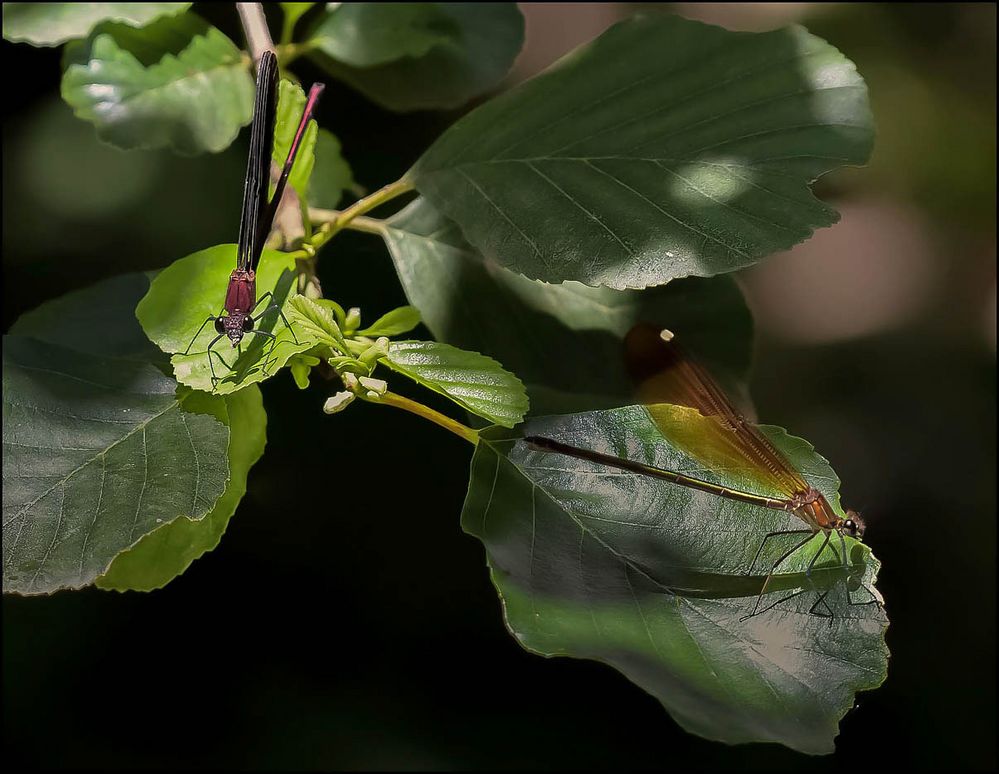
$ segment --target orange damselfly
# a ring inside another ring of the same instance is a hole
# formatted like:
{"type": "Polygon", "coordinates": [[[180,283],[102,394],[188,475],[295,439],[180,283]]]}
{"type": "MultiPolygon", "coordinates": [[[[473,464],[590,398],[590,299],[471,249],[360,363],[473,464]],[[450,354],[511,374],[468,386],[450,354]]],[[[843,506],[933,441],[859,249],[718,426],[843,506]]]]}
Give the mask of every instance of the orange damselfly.
{"type": "MultiPolygon", "coordinates": [[[[715,418],[721,442],[779,496],[768,496],[711,482],[682,473],[579,447],[547,437],[529,436],[523,440],[535,449],[562,454],[662,480],[732,500],[792,514],[805,523],[805,528],[774,531],[766,534],[746,573],[751,574],[768,541],[779,536],[805,535],[772,563],[749,618],[758,615],[760,603],[779,566],[820,532],[824,534],[823,543],[811,559],[805,572],[809,577],[818,558],[828,547],[848,571],[845,535],[860,540],[866,527],[857,513],[847,509],[845,518],[836,513],[824,495],[808,483],[801,474],[773,444],[737,410],[707,370],[685,354],[670,331],[641,323],[631,330],[625,340],[626,359],[640,399],[651,408],[658,404],[669,404],[696,409],[702,416],[715,418]],[[834,534],[838,536],[843,553],[842,558],[830,540],[834,534]]],[[[817,599],[810,612],[817,615],[818,604],[824,604],[828,589],[817,599]]],[[[655,421],[656,415],[653,409],[650,414],[655,421]]]]}

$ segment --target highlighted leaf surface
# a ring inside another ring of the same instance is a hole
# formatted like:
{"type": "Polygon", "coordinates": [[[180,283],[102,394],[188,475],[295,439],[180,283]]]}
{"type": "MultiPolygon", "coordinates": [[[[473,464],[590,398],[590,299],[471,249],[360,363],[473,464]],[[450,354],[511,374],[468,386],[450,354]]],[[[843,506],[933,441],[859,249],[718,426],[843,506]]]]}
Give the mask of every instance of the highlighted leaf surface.
{"type": "Polygon", "coordinates": [[[439,342],[411,341],[391,342],[388,357],[381,361],[391,369],[404,374],[420,384],[448,397],[472,413],[505,427],[512,427],[522,420],[528,409],[528,400],[521,381],[493,359],[475,352],[470,352],[439,342]]]}
{"type": "MultiPolygon", "coordinates": [[[[136,315],[149,338],[166,353],[175,353],[171,359],[178,382],[201,390],[213,392],[212,372],[207,353],[208,346],[218,335],[212,323],[206,324],[192,344],[192,339],[208,317],[219,315],[231,272],[236,264],[236,245],[226,244],[206,249],[176,261],[157,275],[148,292],[136,309],[136,315]],[[190,354],[183,354],[190,344],[190,354]]],[[[284,324],[276,308],[259,320],[256,326],[277,337],[272,351],[271,339],[248,332],[239,350],[234,350],[225,336],[212,347],[213,365],[220,380],[213,390],[218,394],[228,394],[250,384],[258,383],[279,370],[293,354],[307,350],[311,344],[302,339],[296,345],[294,335],[284,324]]],[[[268,291],[273,292],[274,302],[283,305],[294,293],[294,260],[285,253],[265,250],[256,274],[256,292],[258,301],[268,291]]],[[[269,305],[270,301],[261,304],[256,313],[260,315],[269,305]]]]}
{"type": "MultiPolygon", "coordinates": [[[[803,571],[822,544],[819,535],[781,567],[761,605],[772,609],[747,620],[765,580],[766,569],[747,574],[760,544],[769,532],[805,526],[792,515],[726,499],[645,476],[559,454],[534,450],[508,431],[485,431],[473,459],[470,487],[462,517],[463,528],[483,541],[510,630],[527,649],[541,654],[591,658],[608,663],[658,699],[680,725],[692,732],[725,743],[778,742],[811,755],[832,752],[840,718],[852,707],[856,692],[877,687],[886,675],[885,611],[871,601],[879,564],[866,546],[847,538],[850,569],[846,571],[827,548],[809,578],[803,571]],[[833,618],[808,614],[822,591],[833,618]]],[[[752,486],[752,470],[712,471],[665,439],[642,406],[527,421],[523,431],[736,487],[752,486]]],[[[806,442],[766,426],[762,430],[839,510],[836,476],[806,442]]],[[[792,544],[770,540],[757,567],[766,566],[792,544]]],[[[673,408],[689,422],[711,422],[688,409],[673,408]]]]}
{"type": "Polygon", "coordinates": [[[176,54],[166,53],[156,62],[145,64],[129,48],[135,35],[119,43],[111,32],[96,35],[88,50],[73,49],[72,59],[85,61],[68,65],[62,81],[62,96],[79,117],[96,125],[99,138],[123,149],[168,147],[182,154],[192,155],[206,151],[217,152],[227,147],[252,116],[254,85],[241,51],[223,33],[190,13],[156,23],[158,36],[167,42],[171,28],[187,42],[176,54]]]}
{"type": "Polygon", "coordinates": [[[872,148],[873,128],[865,84],[850,61],[828,44],[797,27],[765,33],[737,33],[670,15],[623,21],[538,76],[469,113],[439,138],[408,174],[420,192],[457,224],[484,259],[551,283],[570,280],[616,288],[646,287],[689,275],[709,276],[738,269],[807,238],[815,229],[836,222],[837,213],[810,194],[809,183],[836,166],[864,164],[872,148]]]}

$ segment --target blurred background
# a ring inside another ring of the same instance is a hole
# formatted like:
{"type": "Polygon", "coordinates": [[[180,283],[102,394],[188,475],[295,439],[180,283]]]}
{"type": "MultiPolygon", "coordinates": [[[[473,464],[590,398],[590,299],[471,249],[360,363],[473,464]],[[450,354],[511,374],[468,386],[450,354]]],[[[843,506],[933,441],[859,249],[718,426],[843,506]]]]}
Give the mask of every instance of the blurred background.
{"type": "MultiPolygon", "coordinates": [[[[684,734],[655,700],[601,663],[532,657],[506,633],[479,543],[459,529],[470,452],[463,442],[411,416],[364,404],[332,418],[320,414],[326,385],[299,394],[288,376],[263,386],[269,419],[267,452],[250,474],[249,490],[220,546],[160,592],[120,594],[94,590],[3,602],[4,760],[32,767],[405,768],[772,768],[822,770],[891,764],[915,768],[987,769],[996,767],[996,200],[996,8],[994,4],[523,4],[528,38],[508,82],[519,82],[634,12],[673,12],[735,29],[764,30],[798,22],[852,58],[869,85],[878,134],[870,166],[830,173],[815,190],[842,213],[841,223],[739,275],[759,329],[752,390],[761,418],[812,441],[842,477],[842,497],[868,520],[867,540],[883,563],[879,584],[891,619],[889,678],[843,719],[835,755],[813,759],[770,744],[730,748],[684,734]],[[332,465],[384,472],[393,484],[330,499],[323,488],[332,465]]],[[[235,239],[248,132],[223,154],[193,158],[109,149],[59,99],[60,51],[3,43],[8,108],[3,125],[3,328],[43,301],[117,273],[159,268],[195,250],[235,239]]],[[[319,121],[338,135],[358,181],[370,190],[399,177],[458,113],[388,114],[328,78],[319,121]]],[[[389,258],[376,237],[348,232],[321,253],[320,274],[327,295],[372,314],[405,302],[389,258]]],[[[196,3],[193,9],[242,42],[233,6],[196,3]]],[[[302,59],[293,68],[305,83],[323,76],[302,59]]]]}

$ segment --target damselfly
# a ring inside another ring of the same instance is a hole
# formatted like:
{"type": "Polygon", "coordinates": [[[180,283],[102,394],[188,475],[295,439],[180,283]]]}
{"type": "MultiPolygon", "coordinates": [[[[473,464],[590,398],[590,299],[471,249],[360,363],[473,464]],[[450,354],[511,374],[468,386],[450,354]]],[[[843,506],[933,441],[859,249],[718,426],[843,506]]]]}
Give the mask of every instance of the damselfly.
{"type": "Polygon", "coordinates": [[[212,347],[224,337],[228,337],[233,348],[237,348],[246,334],[252,333],[270,339],[271,346],[264,358],[264,370],[278,338],[274,334],[255,326],[263,317],[276,310],[297,341],[297,337],[270,291],[256,298],[256,270],[307,126],[323,88],[323,84],[314,84],[311,88],[303,113],[272,197],[268,202],[271,150],[273,144],[277,102],[278,69],[276,55],[266,50],[259,60],[249,156],[245,180],[237,253],[236,267],[231,273],[222,308],[218,315],[207,317],[189,344],[184,354],[188,354],[195,341],[209,322],[213,322],[217,335],[209,344],[206,351],[211,369],[213,387],[219,382],[212,359],[212,353],[228,368],[232,367],[212,347]],[[256,309],[268,298],[273,302],[256,316],[256,309]]]}
{"type": "MultiPolygon", "coordinates": [[[[856,511],[846,510],[846,519],[836,513],[823,494],[806,482],[802,475],[761,432],[735,409],[724,392],[706,370],[683,353],[671,332],[640,323],[629,332],[625,344],[629,369],[638,386],[639,396],[650,408],[650,415],[656,420],[655,404],[671,404],[696,409],[700,414],[717,419],[720,435],[716,442],[721,443],[773,491],[782,494],[776,497],[736,489],[620,457],[574,446],[549,437],[529,436],[523,440],[536,449],[566,455],[685,486],[724,498],[793,514],[806,524],[806,528],[771,532],[765,536],[745,574],[751,574],[768,541],[779,536],[805,535],[772,563],[752,611],[746,618],[756,615],[772,578],[782,563],[820,532],[824,534],[824,541],[809,562],[805,572],[808,577],[819,557],[828,547],[848,572],[846,536],[859,539],[863,536],[864,525],[856,511]],[[833,534],[838,536],[843,553],[842,558],[830,540],[833,534]]],[[[808,612],[818,615],[832,616],[818,612],[818,605],[826,603],[827,588],[808,612]]],[[[853,602],[847,585],[848,603],[853,604],[870,604],[853,602]]]]}

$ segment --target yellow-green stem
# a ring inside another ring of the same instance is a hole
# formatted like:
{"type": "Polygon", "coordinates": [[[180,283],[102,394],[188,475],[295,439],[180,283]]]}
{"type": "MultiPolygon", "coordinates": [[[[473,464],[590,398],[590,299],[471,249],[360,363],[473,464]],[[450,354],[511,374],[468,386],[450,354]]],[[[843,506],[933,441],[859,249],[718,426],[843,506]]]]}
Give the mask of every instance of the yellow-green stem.
{"type": "Polygon", "coordinates": [[[413,189],[412,183],[403,178],[382,188],[363,198],[344,210],[337,212],[333,219],[325,223],[312,240],[313,247],[317,249],[357,218],[371,210],[413,189]]]}
{"type": "Polygon", "coordinates": [[[430,421],[457,435],[475,446],[478,441],[478,432],[471,428],[424,405],[400,395],[391,392],[387,392],[380,396],[378,402],[405,410],[430,421]]]}

